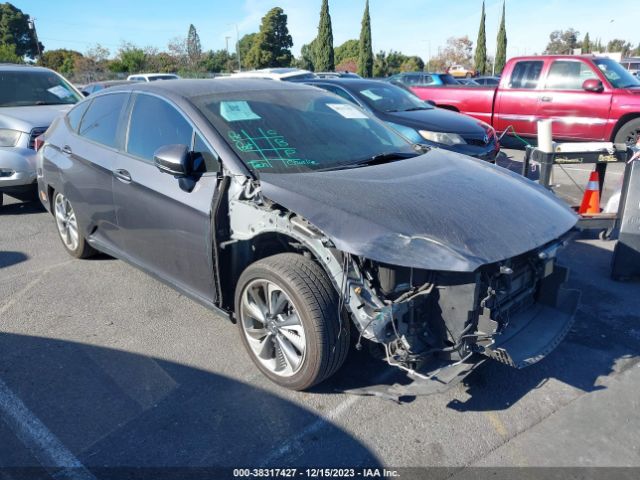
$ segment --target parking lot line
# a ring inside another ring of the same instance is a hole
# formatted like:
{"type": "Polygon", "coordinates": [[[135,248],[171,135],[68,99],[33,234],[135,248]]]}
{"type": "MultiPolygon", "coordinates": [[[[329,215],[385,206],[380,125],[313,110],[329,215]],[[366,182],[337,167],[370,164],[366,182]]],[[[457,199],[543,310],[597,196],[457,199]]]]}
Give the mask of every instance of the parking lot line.
{"type": "Polygon", "coordinates": [[[12,295],[12,296],[0,309],[0,315],[3,315],[18,299],[22,295],[27,292],[41,281],[44,276],[49,270],[43,270],[39,276],[32,280],[24,287],[12,295]]]}
{"type": "Polygon", "coordinates": [[[33,454],[44,467],[61,469],[52,476],[59,479],[88,480],[95,480],[95,478],[84,466],[58,439],[27,407],[15,393],[0,379],[0,411],[2,418],[20,440],[33,454]]]}

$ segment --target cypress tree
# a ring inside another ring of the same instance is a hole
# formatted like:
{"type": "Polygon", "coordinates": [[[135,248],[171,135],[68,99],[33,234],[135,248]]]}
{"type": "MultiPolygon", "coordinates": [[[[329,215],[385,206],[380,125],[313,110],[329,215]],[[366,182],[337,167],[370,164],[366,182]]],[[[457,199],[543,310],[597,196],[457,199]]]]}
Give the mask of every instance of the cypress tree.
{"type": "Polygon", "coordinates": [[[323,0],[321,7],[319,24],[318,29],[318,35],[315,44],[314,67],[316,71],[333,71],[335,67],[331,19],[329,11],[328,0],[323,0]]]}
{"type": "Polygon", "coordinates": [[[485,71],[487,56],[486,47],[485,14],[485,4],[483,0],[482,7],[482,11],[480,25],[476,44],[475,59],[474,65],[476,70],[480,75],[484,75],[485,71]]]}
{"type": "Polygon", "coordinates": [[[374,61],[372,47],[371,30],[369,8],[369,1],[366,0],[365,10],[363,15],[359,44],[358,70],[358,74],[363,77],[371,77],[373,73],[373,65],[374,61]]]}
{"type": "Polygon", "coordinates": [[[581,48],[583,54],[591,53],[591,44],[590,40],[589,33],[587,32],[583,40],[581,48]]]}
{"type": "Polygon", "coordinates": [[[196,64],[201,59],[202,53],[200,38],[194,25],[192,23],[189,28],[187,39],[187,53],[192,66],[196,64]]]}
{"type": "Polygon", "coordinates": [[[495,60],[495,74],[500,74],[504,68],[506,61],[507,39],[506,29],[505,24],[505,5],[503,1],[503,7],[502,16],[498,33],[497,42],[497,48],[495,60]]]}

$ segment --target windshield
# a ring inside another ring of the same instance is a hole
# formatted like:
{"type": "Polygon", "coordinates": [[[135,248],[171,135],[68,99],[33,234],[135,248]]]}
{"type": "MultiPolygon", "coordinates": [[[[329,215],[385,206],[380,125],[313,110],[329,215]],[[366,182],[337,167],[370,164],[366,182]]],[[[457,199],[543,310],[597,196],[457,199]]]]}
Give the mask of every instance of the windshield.
{"type": "Polygon", "coordinates": [[[621,88],[640,87],[640,80],[639,80],[617,62],[613,60],[605,58],[600,58],[598,59],[594,59],[594,62],[614,88],[621,88]]]}
{"type": "Polygon", "coordinates": [[[25,67],[22,71],[0,71],[0,107],[75,104],[82,98],[67,82],[53,72],[34,70],[25,67]]]}
{"type": "Polygon", "coordinates": [[[276,90],[229,93],[196,97],[192,100],[247,166],[253,170],[272,173],[296,173],[335,168],[364,161],[378,155],[392,153],[417,155],[412,145],[403,138],[352,104],[318,89],[300,90],[280,89],[276,90]]]}
{"type": "Polygon", "coordinates": [[[397,86],[380,83],[363,89],[359,87],[356,91],[359,98],[368,106],[375,111],[386,113],[389,112],[399,112],[415,110],[423,110],[432,109],[433,107],[406,90],[397,86]]]}
{"type": "Polygon", "coordinates": [[[179,77],[175,75],[167,74],[169,75],[157,75],[149,76],[148,79],[149,81],[166,80],[171,80],[178,79],[179,77]]]}

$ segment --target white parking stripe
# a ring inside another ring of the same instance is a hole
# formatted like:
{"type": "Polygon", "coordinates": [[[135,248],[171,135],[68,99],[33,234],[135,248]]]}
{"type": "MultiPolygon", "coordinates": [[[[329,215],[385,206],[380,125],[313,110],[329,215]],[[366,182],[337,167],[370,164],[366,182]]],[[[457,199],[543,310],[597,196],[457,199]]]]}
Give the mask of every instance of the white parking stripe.
{"type": "Polygon", "coordinates": [[[0,412],[2,418],[20,440],[31,452],[44,467],[48,468],[52,467],[60,470],[54,474],[54,478],[78,480],[97,480],[84,466],[58,439],[26,406],[17,395],[13,393],[5,383],[0,379],[0,412]]]}

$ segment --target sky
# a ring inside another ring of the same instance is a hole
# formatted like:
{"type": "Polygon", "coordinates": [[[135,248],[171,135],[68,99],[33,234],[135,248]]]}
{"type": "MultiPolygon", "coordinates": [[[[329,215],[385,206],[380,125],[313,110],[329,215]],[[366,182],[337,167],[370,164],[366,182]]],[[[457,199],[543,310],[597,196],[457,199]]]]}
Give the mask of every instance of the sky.
{"type": "MultiPolygon", "coordinates": [[[[106,0],[98,1],[60,0],[12,0],[13,4],[35,18],[39,37],[46,49],[67,48],[83,52],[98,43],[115,53],[123,42],[163,49],[174,37],[185,37],[190,24],[195,24],[204,50],[225,48],[228,36],[229,48],[233,49],[237,30],[240,36],[258,31],[261,18],[272,7],[280,5],[288,16],[288,26],[294,42],[293,52],[297,56],[302,45],[316,37],[321,0],[152,0],[106,0]]],[[[640,43],[638,16],[628,14],[638,10],[638,0],[581,0],[506,0],[508,48],[508,57],[543,52],[550,32],[559,29],[573,28],[584,34],[588,31],[592,40],[599,38],[605,43],[612,38],[622,38],[632,42],[634,46],[640,43]]],[[[419,55],[425,60],[436,55],[449,37],[467,35],[475,43],[478,31],[482,0],[369,0],[374,51],[395,49],[407,55],[419,55]]],[[[329,0],[335,47],[352,38],[358,38],[365,0],[329,0]]],[[[491,55],[495,53],[497,33],[503,0],[486,0],[487,51],[491,55]]]]}

